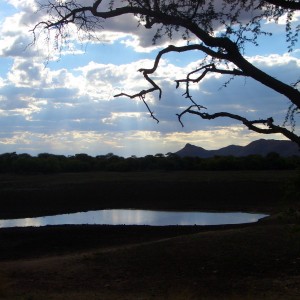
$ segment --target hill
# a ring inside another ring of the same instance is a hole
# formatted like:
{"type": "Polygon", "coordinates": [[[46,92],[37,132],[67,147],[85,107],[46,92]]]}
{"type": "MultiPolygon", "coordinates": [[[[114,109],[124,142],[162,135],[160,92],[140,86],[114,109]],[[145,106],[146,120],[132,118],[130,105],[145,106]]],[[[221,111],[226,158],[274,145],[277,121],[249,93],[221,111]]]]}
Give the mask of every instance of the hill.
{"type": "Polygon", "coordinates": [[[221,148],[217,150],[207,150],[201,147],[189,144],[190,143],[186,144],[184,148],[174,153],[175,154],[181,157],[193,156],[194,157],[208,158],[216,156],[232,156],[241,157],[251,155],[257,155],[266,156],[268,153],[273,152],[277,153],[281,156],[285,157],[294,156],[294,155],[299,156],[300,154],[299,148],[297,144],[293,142],[285,140],[270,140],[260,139],[255,141],[254,141],[245,146],[230,145],[226,147],[221,148]]]}

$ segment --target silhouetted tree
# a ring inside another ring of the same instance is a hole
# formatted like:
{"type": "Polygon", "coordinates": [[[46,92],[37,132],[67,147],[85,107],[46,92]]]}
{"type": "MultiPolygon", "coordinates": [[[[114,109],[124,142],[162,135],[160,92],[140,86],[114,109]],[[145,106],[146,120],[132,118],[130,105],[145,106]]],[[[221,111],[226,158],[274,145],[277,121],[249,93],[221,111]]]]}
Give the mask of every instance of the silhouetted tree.
{"type": "Polygon", "coordinates": [[[12,171],[12,165],[14,161],[18,158],[18,154],[17,156],[16,152],[11,152],[13,153],[5,153],[0,155],[0,172],[8,172],[12,171]]]}
{"type": "Polygon", "coordinates": [[[262,22],[266,20],[277,23],[280,17],[286,17],[286,35],[288,51],[292,51],[298,39],[299,25],[294,28],[292,20],[295,13],[300,10],[300,4],[299,0],[180,0],[129,0],[125,1],[109,0],[89,1],[90,5],[80,0],[50,0],[46,3],[42,2],[41,9],[46,11],[49,18],[37,24],[33,30],[35,38],[39,29],[51,32],[56,29],[56,40],[66,39],[68,35],[68,25],[75,24],[77,28],[91,34],[105,26],[104,20],[112,18],[117,18],[122,15],[131,14],[135,16],[139,24],[147,29],[156,28],[156,33],[153,38],[154,43],[163,36],[171,37],[178,31],[182,32],[182,39],[188,41],[185,46],[179,46],[171,45],[158,52],[152,68],[143,68],[139,70],[150,84],[150,88],[134,94],[121,93],[115,96],[126,96],[132,98],[139,98],[144,102],[152,117],[158,122],[146,101],[147,94],[157,91],[160,99],[162,92],[160,86],[150,77],[156,70],[163,55],[172,52],[181,52],[198,51],[206,55],[199,67],[182,78],[175,81],[177,86],[185,84],[185,97],[191,101],[191,105],[178,114],[178,119],[183,127],[182,117],[187,114],[192,114],[208,120],[225,117],[234,119],[242,123],[251,130],[264,134],[279,133],[300,145],[300,138],[295,132],[295,115],[299,113],[300,105],[299,78],[295,78],[294,84],[287,84],[271,76],[252,64],[243,53],[246,42],[257,45],[258,36],[271,34],[262,30],[262,22]],[[289,101],[285,125],[276,125],[272,116],[262,119],[249,120],[242,116],[227,112],[207,113],[204,106],[193,98],[190,88],[190,83],[198,83],[209,73],[242,77],[250,77],[273,90],[284,96],[283,101],[289,101]]]}
{"type": "Polygon", "coordinates": [[[39,154],[35,157],[25,153],[21,154],[9,153],[0,154],[0,173],[14,172],[17,173],[27,173],[31,172],[38,173],[77,172],[104,171],[119,171],[124,172],[133,171],[164,170],[168,171],[179,170],[253,170],[296,169],[300,168],[300,156],[283,157],[273,151],[265,156],[257,155],[250,155],[245,157],[223,156],[216,156],[208,158],[195,157],[180,157],[175,154],[169,153],[165,155],[148,155],[140,158],[133,156],[126,158],[109,153],[105,155],[99,155],[95,157],[82,153],[71,156],[57,155],[46,153],[39,154]]]}

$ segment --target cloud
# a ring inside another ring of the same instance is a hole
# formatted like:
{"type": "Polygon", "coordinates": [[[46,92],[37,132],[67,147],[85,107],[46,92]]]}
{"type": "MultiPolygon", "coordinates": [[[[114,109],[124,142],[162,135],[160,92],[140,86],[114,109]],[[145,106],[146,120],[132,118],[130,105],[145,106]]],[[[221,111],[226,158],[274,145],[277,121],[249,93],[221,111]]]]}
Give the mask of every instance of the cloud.
{"type": "MultiPolygon", "coordinates": [[[[33,122],[41,126],[42,122],[47,125],[49,129],[56,130],[64,125],[70,128],[89,130],[111,130],[115,132],[142,128],[146,130],[158,130],[165,133],[180,130],[187,132],[192,130],[216,126],[222,126],[236,124],[231,119],[219,119],[212,121],[204,121],[198,117],[185,115],[182,119],[186,127],[182,128],[176,116],[192,103],[182,95],[185,90],[184,86],[176,91],[174,79],[183,78],[183,74],[192,68],[193,64],[189,65],[185,68],[180,68],[163,59],[157,71],[152,77],[161,86],[163,93],[163,98],[159,101],[157,92],[145,98],[151,109],[160,121],[158,125],[150,117],[148,110],[140,99],[118,98],[112,97],[117,93],[121,92],[135,93],[150,86],[137,70],[142,66],[152,66],[153,60],[142,60],[123,65],[103,64],[91,62],[85,66],[71,70],[64,69],[54,70],[44,68],[41,64],[33,63],[23,60],[16,60],[9,75],[10,85],[3,86],[0,91],[4,97],[0,103],[3,110],[7,110],[7,114],[20,114],[27,117],[30,127],[33,122]]],[[[287,103],[281,96],[251,79],[236,78],[227,88],[219,89],[227,79],[212,75],[199,84],[191,91],[195,101],[207,107],[209,112],[226,111],[240,114],[251,119],[274,117],[279,123],[283,122],[286,113],[287,103]]],[[[276,75],[296,73],[299,69],[299,61],[291,57],[285,57],[284,64],[282,57],[273,55],[269,57],[258,57],[252,59],[258,67],[267,68],[270,73],[276,75]]]]}
{"type": "MultiPolygon", "coordinates": [[[[227,146],[229,140],[234,144],[241,145],[245,145],[254,140],[262,137],[258,134],[249,132],[248,134],[242,126],[233,128],[217,128],[213,130],[207,130],[193,131],[189,133],[176,132],[163,134],[158,131],[141,131],[133,130],[131,131],[111,133],[112,132],[80,131],[76,130],[72,131],[61,130],[54,133],[38,133],[26,131],[16,131],[9,134],[0,131],[0,153],[15,152],[17,148],[19,153],[30,153],[34,155],[45,152],[57,154],[72,155],[79,153],[88,153],[93,156],[106,154],[112,152],[117,155],[128,157],[132,155],[143,156],[150,154],[175,152],[181,149],[188,142],[195,145],[201,146],[207,149],[217,149],[227,146]]],[[[281,135],[274,135],[270,138],[281,139],[281,135]]]]}
{"type": "MultiPolygon", "coordinates": [[[[239,123],[229,119],[203,120],[196,116],[186,115],[182,118],[184,128],[178,121],[177,115],[192,103],[182,95],[186,91],[183,83],[177,90],[175,80],[185,78],[186,74],[198,67],[203,56],[197,52],[164,55],[156,72],[150,76],[162,89],[162,99],[158,100],[158,92],[146,96],[147,103],[160,122],[153,120],[141,99],[131,99],[127,97],[114,98],[114,95],[123,92],[132,94],[151,87],[138,69],[143,68],[153,68],[155,49],[152,45],[153,31],[146,31],[141,27],[137,27],[136,19],[128,16],[106,24],[101,34],[105,34],[105,42],[111,43],[106,47],[118,47],[126,45],[130,58],[124,57],[125,63],[119,63],[124,54],[117,51],[108,52],[110,63],[102,61],[101,48],[93,47],[93,59],[89,59],[79,47],[79,42],[71,35],[69,47],[64,47],[61,58],[57,63],[46,63],[46,53],[50,48],[45,42],[35,47],[26,48],[26,44],[32,39],[28,30],[32,24],[29,16],[33,10],[33,1],[9,1],[25,12],[7,16],[1,26],[0,60],[4,61],[6,57],[11,57],[8,73],[0,72],[0,152],[16,151],[34,153],[49,152],[71,154],[85,152],[94,155],[111,152],[126,156],[173,152],[182,148],[186,142],[212,149],[216,149],[229,143],[245,144],[262,136],[249,131],[239,123]],[[117,53],[118,64],[112,53],[117,53]]],[[[274,117],[276,124],[282,125],[288,106],[287,99],[251,79],[236,78],[225,88],[220,88],[230,78],[210,73],[198,84],[190,84],[191,93],[196,102],[207,107],[207,112],[227,111],[240,114],[251,119],[274,117]]],[[[248,56],[250,62],[275,77],[289,84],[298,79],[300,60],[293,54],[248,56]]],[[[51,47],[53,58],[58,56],[58,49],[51,47]]],[[[157,47],[167,41],[163,39],[157,47]]],[[[277,135],[269,138],[283,138],[277,135]]],[[[41,14],[34,17],[40,18],[41,14]]]]}
{"type": "MultiPolygon", "coordinates": [[[[47,49],[49,52],[48,46],[50,46],[45,43],[45,39],[39,48],[31,46],[29,45],[32,44],[34,37],[30,31],[39,20],[38,14],[34,14],[34,10],[32,6],[25,9],[24,10],[5,17],[4,21],[0,25],[0,57],[26,58],[37,59],[40,57],[45,60],[46,54],[47,49]]],[[[25,7],[26,4],[23,3],[25,7]]]]}
{"type": "Polygon", "coordinates": [[[35,7],[36,1],[34,0],[5,0],[9,3],[16,8],[20,9],[27,10],[31,8],[36,7],[36,5],[35,7]]]}

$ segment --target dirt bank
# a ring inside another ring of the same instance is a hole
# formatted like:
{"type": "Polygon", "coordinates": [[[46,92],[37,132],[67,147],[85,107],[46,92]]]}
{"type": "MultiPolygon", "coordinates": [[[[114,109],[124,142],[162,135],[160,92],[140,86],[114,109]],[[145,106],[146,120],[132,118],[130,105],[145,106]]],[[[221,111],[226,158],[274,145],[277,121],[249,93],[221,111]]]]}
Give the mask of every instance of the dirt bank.
{"type": "Polygon", "coordinates": [[[285,187],[283,180],[291,173],[266,174],[226,173],[178,173],[165,176],[158,174],[135,175],[117,174],[112,175],[96,174],[87,178],[82,174],[38,177],[2,177],[0,190],[1,194],[0,207],[2,216],[23,216],[27,212],[37,216],[47,211],[52,213],[106,207],[129,207],[134,204],[140,208],[173,208],[182,209],[233,210],[269,212],[273,216],[255,224],[227,226],[173,226],[161,227],[139,226],[52,226],[37,228],[22,228],[0,229],[0,299],[147,299],[300,299],[300,228],[299,219],[293,210],[285,211],[289,204],[281,199],[285,187]],[[128,202],[122,196],[131,194],[133,198],[128,202]],[[69,199],[70,192],[75,198],[69,199]]]}

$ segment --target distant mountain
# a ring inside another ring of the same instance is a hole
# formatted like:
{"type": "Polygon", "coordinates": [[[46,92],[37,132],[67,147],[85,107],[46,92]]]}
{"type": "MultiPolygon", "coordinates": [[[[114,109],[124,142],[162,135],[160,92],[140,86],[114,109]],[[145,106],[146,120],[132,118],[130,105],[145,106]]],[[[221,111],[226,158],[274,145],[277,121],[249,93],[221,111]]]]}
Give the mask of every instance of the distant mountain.
{"type": "Polygon", "coordinates": [[[185,157],[189,156],[192,157],[196,157],[207,158],[217,156],[234,156],[239,157],[251,155],[258,155],[265,156],[271,152],[276,152],[281,156],[286,157],[295,155],[299,156],[300,154],[299,146],[295,143],[290,141],[284,140],[269,140],[261,139],[252,142],[245,146],[232,145],[216,150],[205,150],[204,148],[196,146],[190,144],[186,144],[184,148],[174,153],[175,154],[181,157],[185,157]]]}

